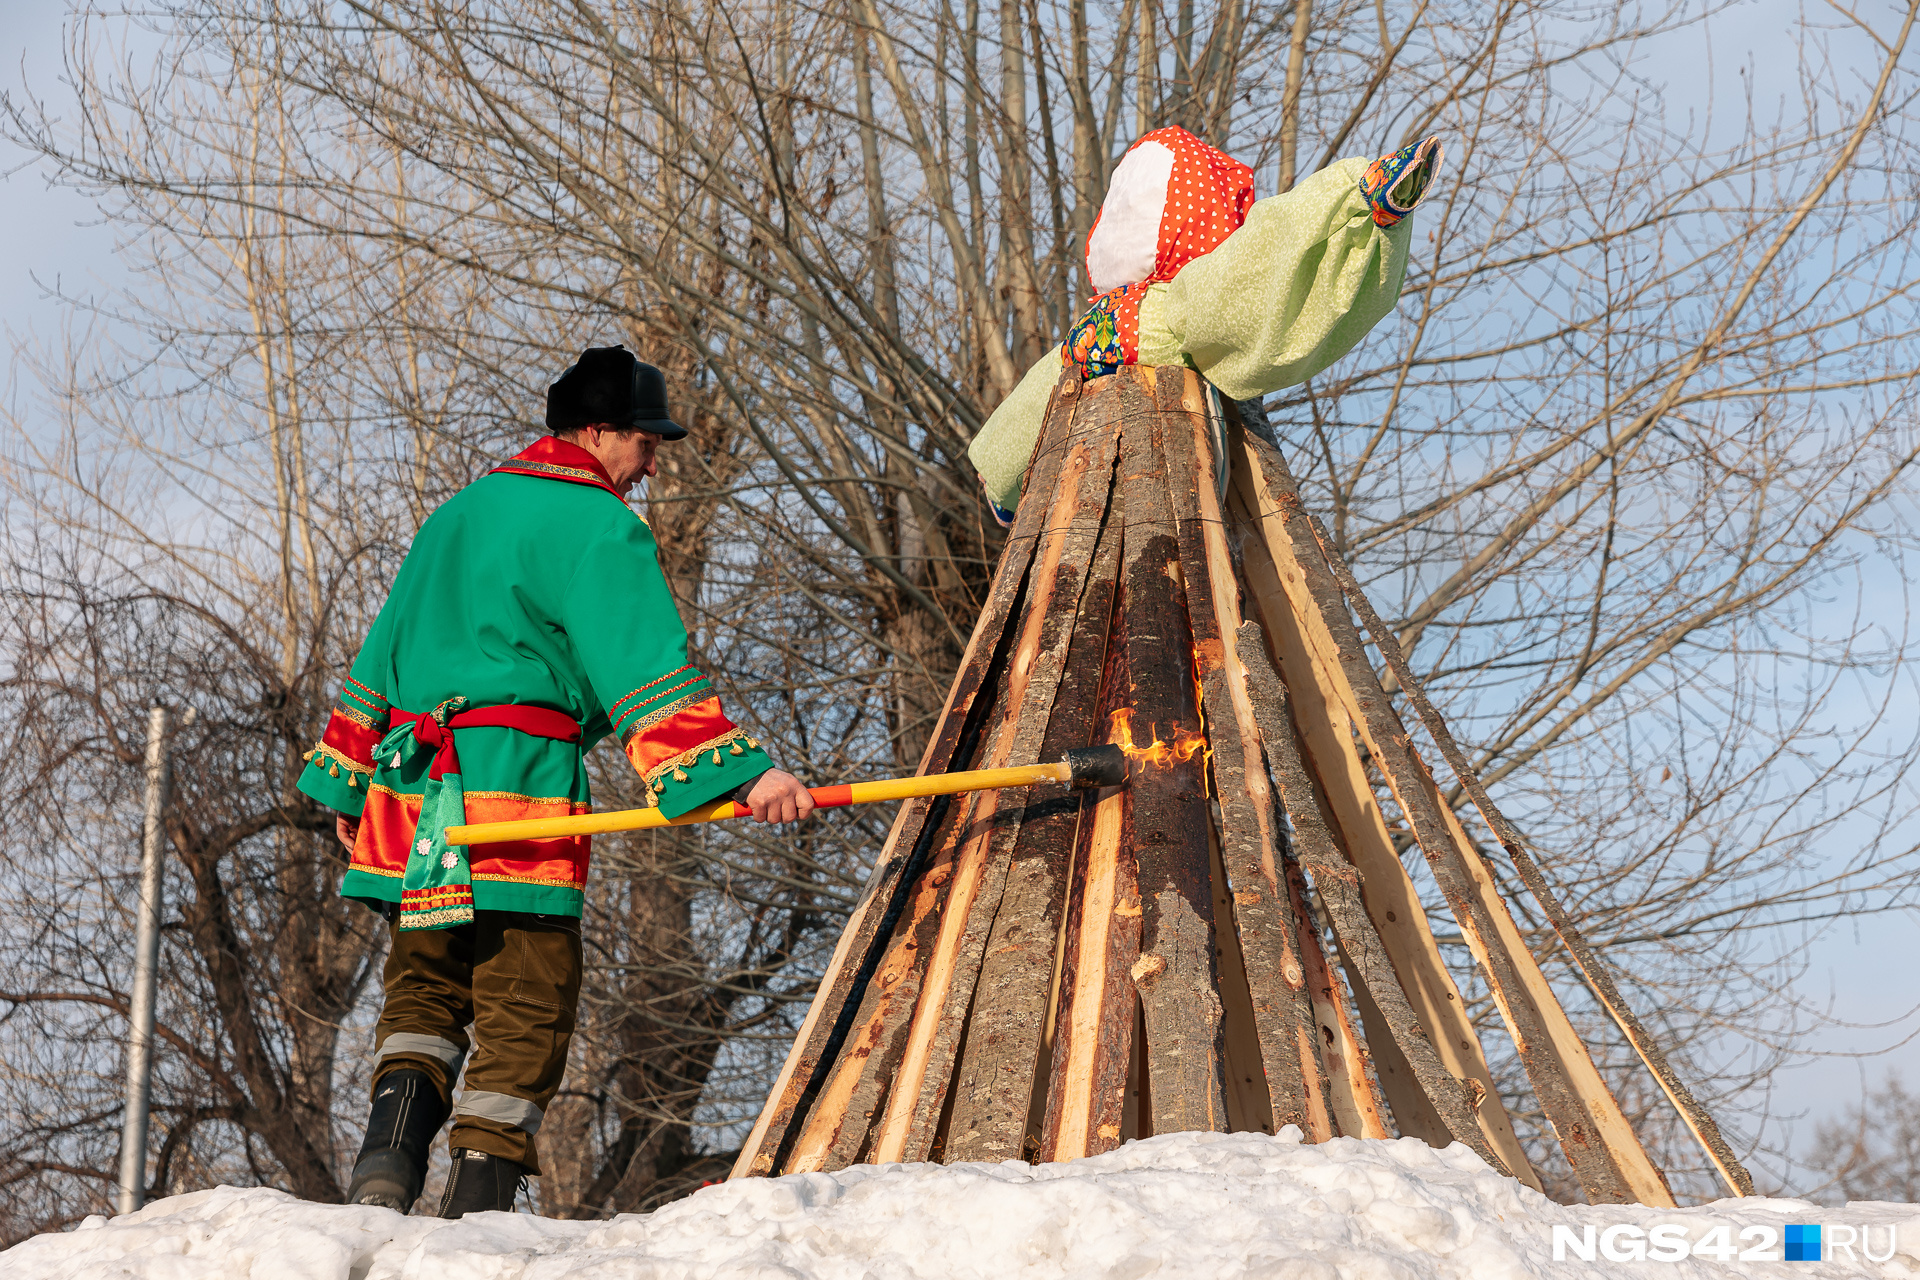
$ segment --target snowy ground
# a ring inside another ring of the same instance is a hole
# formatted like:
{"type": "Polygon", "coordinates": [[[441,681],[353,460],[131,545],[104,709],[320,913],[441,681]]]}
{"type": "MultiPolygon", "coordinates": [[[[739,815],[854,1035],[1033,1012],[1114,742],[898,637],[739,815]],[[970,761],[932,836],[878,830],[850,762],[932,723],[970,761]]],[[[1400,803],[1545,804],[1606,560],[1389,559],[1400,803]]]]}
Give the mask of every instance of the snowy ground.
{"type": "Polygon", "coordinates": [[[303,1280],[614,1280],[853,1280],[857,1278],[1194,1277],[1210,1280],[1517,1280],[1527,1277],[1687,1280],[1708,1277],[1920,1277],[1920,1206],[1866,1203],[1835,1211],[1792,1200],[1731,1201],[1680,1211],[1559,1206],[1489,1170],[1462,1147],[1437,1152],[1416,1140],[1302,1144],[1282,1138],[1185,1134],[1136,1143],[1103,1157],[1061,1165],[886,1166],[716,1185],[654,1213],[586,1224],[491,1213],[453,1223],[372,1209],[312,1205],[272,1191],[223,1188],[166,1199],[121,1219],[92,1218],[75,1232],[32,1239],[0,1255],[0,1277],[303,1280]],[[1823,1227],[1824,1262],[1784,1261],[1784,1227],[1823,1227]]]}

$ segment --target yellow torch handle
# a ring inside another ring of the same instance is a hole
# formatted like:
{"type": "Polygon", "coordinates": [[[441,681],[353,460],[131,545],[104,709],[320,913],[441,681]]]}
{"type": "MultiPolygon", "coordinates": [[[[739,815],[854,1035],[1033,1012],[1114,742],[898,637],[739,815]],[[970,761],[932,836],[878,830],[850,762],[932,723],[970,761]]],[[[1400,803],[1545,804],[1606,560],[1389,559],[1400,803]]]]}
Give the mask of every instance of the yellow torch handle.
{"type": "MultiPolygon", "coordinates": [[[[729,799],[700,806],[669,820],[656,807],[561,817],[451,826],[445,831],[448,845],[472,845],[555,838],[693,824],[749,815],[750,809],[729,799]]],[[[1063,762],[853,783],[810,790],[817,807],[824,808],[1072,780],[1069,766],[1063,762]]]]}

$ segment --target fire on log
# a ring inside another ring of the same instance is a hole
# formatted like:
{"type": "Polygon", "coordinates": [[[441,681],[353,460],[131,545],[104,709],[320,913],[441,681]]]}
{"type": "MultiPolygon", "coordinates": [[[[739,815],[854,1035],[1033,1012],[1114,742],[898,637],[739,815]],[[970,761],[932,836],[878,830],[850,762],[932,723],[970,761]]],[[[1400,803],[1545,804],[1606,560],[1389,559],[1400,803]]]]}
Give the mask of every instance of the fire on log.
{"type": "Polygon", "coordinates": [[[1091,744],[1114,743],[1128,757],[1127,785],[1080,792],[1053,785],[906,801],[773,1091],[741,1154],[734,1176],[816,1171],[864,1162],[1082,1158],[1158,1132],[1301,1130],[1306,1138],[1416,1136],[1436,1146],[1462,1141],[1494,1167],[1538,1188],[1376,797],[1376,778],[1406,818],[1517,1046],[1534,1092],[1590,1200],[1673,1204],[1665,1179],[1638,1141],[1525,944],[1481,858],[1418,755],[1369,662],[1342,591],[1357,589],[1319,543],[1277,452],[1209,408],[1208,387],[1190,370],[1133,366],[1083,385],[1072,371],[1057,386],[995,581],[919,772],[927,774],[1050,760],[1091,744]]]}

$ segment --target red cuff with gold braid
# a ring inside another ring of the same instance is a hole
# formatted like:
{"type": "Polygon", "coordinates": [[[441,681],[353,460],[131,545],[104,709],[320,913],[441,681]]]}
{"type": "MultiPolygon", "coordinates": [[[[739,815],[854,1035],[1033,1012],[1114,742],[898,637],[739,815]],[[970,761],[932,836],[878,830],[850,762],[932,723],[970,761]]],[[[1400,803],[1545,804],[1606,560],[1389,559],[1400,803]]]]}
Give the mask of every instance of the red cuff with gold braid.
{"type": "Polygon", "coordinates": [[[631,763],[647,783],[651,803],[654,794],[664,791],[669,776],[677,781],[688,781],[687,767],[710,755],[712,763],[721,763],[723,753],[737,756],[745,754],[745,748],[757,748],[759,744],[723,714],[718,696],[709,696],[640,728],[628,738],[624,747],[631,763]]]}
{"type": "Polygon", "coordinates": [[[386,729],[384,717],[378,728],[371,727],[359,717],[351,717],[337,708],[332,714],[322,739],[305,758],[337,777],[344,777],[350,787],[362,786],[362,779],[372,774],[374,749],[386,729]]]}

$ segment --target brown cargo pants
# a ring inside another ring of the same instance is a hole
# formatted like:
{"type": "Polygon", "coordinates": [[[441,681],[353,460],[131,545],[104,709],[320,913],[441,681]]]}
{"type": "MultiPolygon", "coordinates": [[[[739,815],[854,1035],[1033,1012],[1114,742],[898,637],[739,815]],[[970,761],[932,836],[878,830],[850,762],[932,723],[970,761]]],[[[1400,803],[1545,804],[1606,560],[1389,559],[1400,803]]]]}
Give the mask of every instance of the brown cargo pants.
{"type": "Polygon", "coordinates": [[[473,923],[451,929],[401,932],[390,927],[391,945],[384,971],[385,1004],[377,1026],[374,1087],[387,1072],[404,1067],[424,1070],[453,1104],[452,1147],[479,1150],[520,1163],[535,1177],[541,1173],[535,1137],[546,1109],[560,1085],[576,1020],[582,969],[580,921],[568,917],[479,910],[473,923]],[[451,1094],[469,1047],[468,1025],[472,1026],[473,1053],[457,1100],[451,1094]]]}

